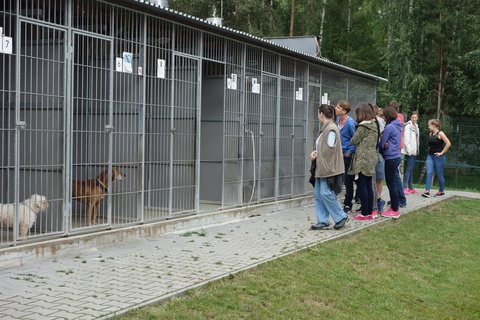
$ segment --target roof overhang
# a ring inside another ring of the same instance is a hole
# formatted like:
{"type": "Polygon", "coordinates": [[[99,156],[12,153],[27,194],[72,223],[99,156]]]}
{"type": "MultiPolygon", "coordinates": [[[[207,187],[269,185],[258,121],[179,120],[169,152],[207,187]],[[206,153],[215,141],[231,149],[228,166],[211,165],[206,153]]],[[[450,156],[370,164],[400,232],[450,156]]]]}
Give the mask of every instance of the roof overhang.
{"type": "Polygon", "coordinates": [[[345,72],[354,75],[371,80],[388,82],[388,79],[357,70],[331,61],[327,59],[314,56],[280,45],[266,39],[255,36],[247,33],[223,26],[221,27],[200,18],[196,17],[154,4],[146,0],[106,0],[107,2],[121,5],[132,9],[180,23],[189,26],[220,35],[276,52],[314,64],[345,72]]]}

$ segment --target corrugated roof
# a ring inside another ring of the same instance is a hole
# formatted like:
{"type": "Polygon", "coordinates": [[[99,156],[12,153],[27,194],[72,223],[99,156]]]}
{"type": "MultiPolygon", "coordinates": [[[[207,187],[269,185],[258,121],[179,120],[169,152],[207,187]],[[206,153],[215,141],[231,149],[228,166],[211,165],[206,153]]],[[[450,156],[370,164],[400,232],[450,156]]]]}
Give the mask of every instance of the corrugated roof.
{"type": "Polygon", "coordinates": [[[234,38],[242,41],[269,49],[316,64],[328,67],[373,80],[388,81],[387,79],[348,67],[331,61],[325,58],[316,57],[284,46],[279,45],[267,39],[262,38],[237,30],[228,27],[215,25],[203,19],[174,10],[160,6],[147,0],[111,0],[108,2],[120,4],[149,13],[155,13],[157,16],[167,18],[188,25],[234,38]]]}

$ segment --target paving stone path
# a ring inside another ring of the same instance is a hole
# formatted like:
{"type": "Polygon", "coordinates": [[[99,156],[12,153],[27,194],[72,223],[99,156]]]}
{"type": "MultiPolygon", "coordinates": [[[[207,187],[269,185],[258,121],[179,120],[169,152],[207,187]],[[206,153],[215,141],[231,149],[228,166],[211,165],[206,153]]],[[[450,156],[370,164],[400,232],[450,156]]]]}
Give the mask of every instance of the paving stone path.
{"type": "MultiPolygon", "coordinates": [[[[262,215],[231,223],[165,234],[155,238],[142,239],[68,252],[57,257],[31,260],[21,266],[0,269],[0,320],[15,319],[98,319],[107,318],[141,306],[164,300],[209,282],[258,265],[265,262],[310,246],[349,234],[385,221],[385,218],[362,222],[351,220],[343,230],[310,231],[310,225],[316,222],[313,205],[309,205],[262,215]]],[[[459,196],[480,199],[480,193],[450,192],[446,197],[425,199],[418,195],[408,195],[408,208],[402,210],[402,215],[454,196],[459,196]]]]}

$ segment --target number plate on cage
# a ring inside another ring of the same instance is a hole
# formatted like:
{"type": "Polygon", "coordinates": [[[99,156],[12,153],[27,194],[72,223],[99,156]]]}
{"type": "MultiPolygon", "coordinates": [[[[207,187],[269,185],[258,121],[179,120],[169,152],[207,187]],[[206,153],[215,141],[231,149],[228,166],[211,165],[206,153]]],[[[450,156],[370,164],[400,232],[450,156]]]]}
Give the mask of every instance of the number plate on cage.
{"type": "Polygon", "coordinates": [[[13,39],[11,37],[7,37],[3,35],[3,28],[0,27],[0,39],[1,37],[0,46],[0,53],[11,54],[12,54],[13,43],[13,39]]]}

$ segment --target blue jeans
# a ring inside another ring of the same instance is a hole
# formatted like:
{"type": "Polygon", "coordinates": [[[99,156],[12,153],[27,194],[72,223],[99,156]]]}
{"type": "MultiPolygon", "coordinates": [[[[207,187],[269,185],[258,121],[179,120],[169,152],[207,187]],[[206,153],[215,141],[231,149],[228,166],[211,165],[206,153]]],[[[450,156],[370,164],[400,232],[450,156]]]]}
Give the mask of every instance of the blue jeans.
{"type": "Polygon", "coordinates": [[[361,202],[361,215],[368,215],[372,214],[373,206],[373,202],[374,196],[373,192],[372,177],[366,176],[361,173],[359,173],[357,181],[357,187],[359,191],[359,195],[361,202]]]}
{"type": "Polygon", "coordinates": [[[315,204],[317,220],[320,224],[321,223],[329,224],[329,214],[331,215],[335,223],[337,223],[346,217],[346,215],[343,211],[339,203],[335,194],[328,186],[326,178],[315,178],[315,187],[314,191],[315,195],[315,204]]]}
{"type": "Polygon", "coordinates": [[[426,162],[426,191],[430,191],[434,170],[435,170],[439,183],[439,191],[444,193],[445,181],[443,173],[445,162],[445,155],[438,157],[428,154],[426,162]]]}
{"type": "Polygon", "coordinates": [[[389,192],[391,204],[391,208],[395,211],[397,211],[399,207],[399,203],[400,199],[398,189],[398,180],[400,180],[399,170],[399,166],[401,162],[401,158],[399,156],[398,158],[389,160],[385,160],[385,177],[387,185],[389,192]]]}
{"type": "Polygon", "coordinates": [[[413,189],[413,173],[415,164],[416,156],[413,155],[411,156],[406,155],[406,165],[404,174],[403,187],[404,188],[413,189]]]}

